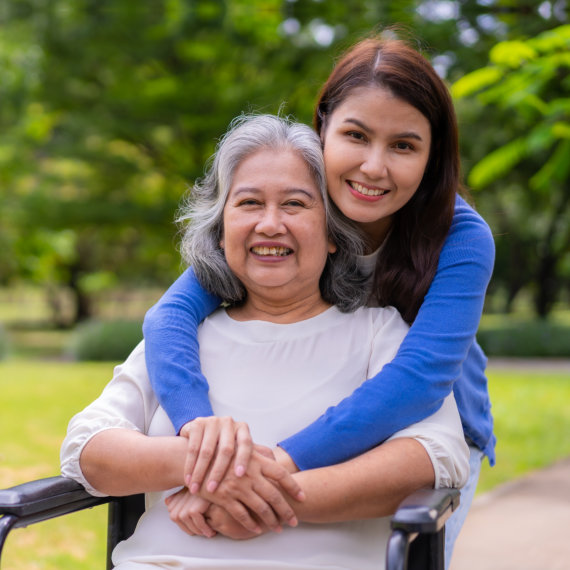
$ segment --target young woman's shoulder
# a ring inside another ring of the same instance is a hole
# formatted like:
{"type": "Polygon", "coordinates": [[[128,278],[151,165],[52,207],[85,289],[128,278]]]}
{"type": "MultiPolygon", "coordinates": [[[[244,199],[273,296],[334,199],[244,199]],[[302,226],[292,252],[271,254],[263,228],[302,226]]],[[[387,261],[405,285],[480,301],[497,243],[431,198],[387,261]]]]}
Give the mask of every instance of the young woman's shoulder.
{"type": "Polygon", "coordinates": [[[491,231],[487,223],[479,213],[458,194],[456,198],[454,214],[451,227],[450,232],[463,232],[472,234],[477,232],[481,234],[486,234],[490,237],[492,237],[491,231]]]}
{"type": "Polygon", "coordinates": [[[458,253],[474,255],[478,258],[484,257],[489,259],[492,264],[494,262],[495,246],[492,232],[488,224],[478,212],[465,201],[459,194],[456,198],[454,215],[451,226],[442,251],[442,255],[454,253],[458,253]]]}

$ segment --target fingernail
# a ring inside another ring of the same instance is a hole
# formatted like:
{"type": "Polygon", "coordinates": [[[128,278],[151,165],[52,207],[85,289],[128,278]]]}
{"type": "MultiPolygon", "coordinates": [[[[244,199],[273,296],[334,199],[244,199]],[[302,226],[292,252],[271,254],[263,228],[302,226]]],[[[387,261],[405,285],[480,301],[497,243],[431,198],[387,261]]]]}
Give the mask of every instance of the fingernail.
{"type": "Polygon", "coordinates": [[[242,465],[238,465],[235,470],[236,476],[239,477],[243,476],[245,473],[245,467],[242,465]]]}
{"type": "Polygon", "coordinates": [[[215,481],[210,481],[207,486],[207,491],[211,493],[213,493],[216,489],[218,485],[219,484],[215,481]]]}
{"type": "Polygon", "coordinates": [[[184,481],[185,479],[185,483],[186,487],[190,487],[191,482],[191,478],[190,475],[186,475],[184,481]]]}
{"type": "Polygon", "coordinates": [[[191,487],[190,488],[190,493],[193,494],[197,494],[199,490],[199,486],[198,483],[192,483],[191,487]]]}
{"type": "Polygon", "coordinates": [[[301,501],[305,500],[306,496],[304,492],[302,491],[301,491],[296,495],[297,500],[301,501]]]}
{"type": "Polygon", "coordinates": [[[294,527],[296,527],[298,524],[298,520],[296,517],[292,517],[288,522],[289,526],[294,527]]]}
{"type": "Polygon", "coordinates": [[[274,531],[277,533],[281,533],[283,530],[282,526],[278,525],[280,526],[275,527],[274,531]]]}

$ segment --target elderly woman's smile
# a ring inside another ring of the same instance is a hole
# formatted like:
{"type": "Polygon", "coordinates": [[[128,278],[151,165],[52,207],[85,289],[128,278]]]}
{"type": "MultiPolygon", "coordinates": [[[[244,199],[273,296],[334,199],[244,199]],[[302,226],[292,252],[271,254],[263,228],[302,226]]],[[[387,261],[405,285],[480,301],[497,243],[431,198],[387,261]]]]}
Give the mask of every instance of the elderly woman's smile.
{"type": "Polygon", "coordinates": [[[225,206],[223,219],[224,233],[220,244],[224,250],[228,266],[246,287],[248,302],[259,297],[272,303],[289,303],[304,300],[313,296],[321,302],[319,280],[327,259],[327,254],[335,251],[335,246],[329,242],[327,235],[324,204],[318,187],[308,166],[299,154],[291,150],[264,148],[245,158],[236,169],[225,206]]]}

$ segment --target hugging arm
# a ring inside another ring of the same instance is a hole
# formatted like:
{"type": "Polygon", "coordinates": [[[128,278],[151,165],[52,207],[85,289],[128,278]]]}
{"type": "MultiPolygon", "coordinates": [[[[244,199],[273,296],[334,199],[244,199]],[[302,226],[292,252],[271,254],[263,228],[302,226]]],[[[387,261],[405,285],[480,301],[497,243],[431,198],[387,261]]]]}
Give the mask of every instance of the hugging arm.
{"type": "MultiPolygon", "coordinates": [[[[440,255],[437,272],[417,316],[394,359],[383,367],[379,374],[363,383],[353,394],[331,408],[307,428],[280,443],[301,470],[333,464],[355,456],[371,448],[405,426],[418,421],[437,410],[446,396],[450,394],[456,380],[460,377],[463,363],[474,342],[482,311],[486,289],[491,276],[494,259],[494,243],[489,229],[483,220],[473,211],[466,211],[461,219],[456,218],[440,255]],[[348,432],[358,436],[347,438],[342,435],[348,432]]],[[[486,442],[476,442],[483,447],[486,442]]]]}
{"type": "Polygon", "coordinates": [[[158,400],[167,413],[178,433],[187,422],[198,417],[212,416],[213,412],[208,397],[208,382],[201,372],[197,331],[199,324],[220,305],[220,299],[210,294],[202,288],[195,275],[193,269],[189,267],[167,291],[156,305],[149,310],[145,316],[143,327],[147,368],[151,384],[156,393],[158,400]]]}

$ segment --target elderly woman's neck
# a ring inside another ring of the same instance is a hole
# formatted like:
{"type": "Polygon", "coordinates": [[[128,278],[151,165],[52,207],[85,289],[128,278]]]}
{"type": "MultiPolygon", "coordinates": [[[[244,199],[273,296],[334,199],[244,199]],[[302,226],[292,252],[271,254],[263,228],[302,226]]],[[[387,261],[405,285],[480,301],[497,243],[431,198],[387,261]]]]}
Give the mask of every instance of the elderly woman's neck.
{"type": "Polygon", "coordinates": [[[319,293],[305,298],[292,300],[290,299],[263,298],[265,297],[250,294],[247,299],[242,305],[229,308],[227,311],[229,316],[233,319],[240,321],[260,320],[282,324],[289,324],[305,320],[316,316],[331,307],[331,304],[325,301],[319,293]]]}

